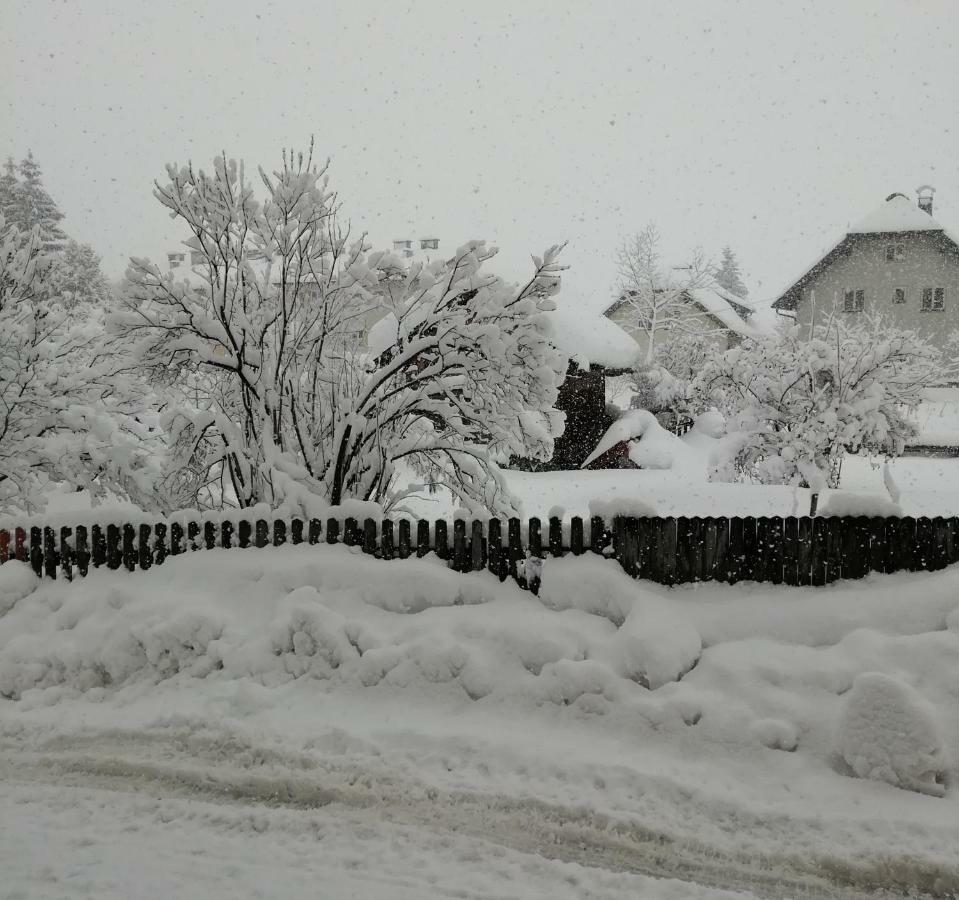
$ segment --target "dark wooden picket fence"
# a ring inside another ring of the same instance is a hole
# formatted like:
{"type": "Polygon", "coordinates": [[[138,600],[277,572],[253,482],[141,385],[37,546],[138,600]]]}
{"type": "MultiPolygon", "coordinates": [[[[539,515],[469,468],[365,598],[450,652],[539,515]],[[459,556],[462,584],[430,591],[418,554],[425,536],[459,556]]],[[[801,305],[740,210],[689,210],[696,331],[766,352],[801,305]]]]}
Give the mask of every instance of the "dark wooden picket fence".
{"type": "Polygon", "coordinates": [[[595,517],[564,522],[559,519],[540,520],[436,521],[329,519],[187,523],[130,524],[0,530],[0,564],[14,558],[29,562],[36,573],[50,578],[84,576],[93,568],[145,570],[179,554],[207,549],[262,548],[292,544],[341,543],[382,559],[405,558],[433,552],[459,572],[489,570],[502,580],[511,577],[524,587],[537,590],[541,559],[593,552],[618,561],[628,575],[668,585],[707,581],[747,581],[818,586],[840,579],[860,578],[872,572],[936,570],[959,561],[959,518],[772,517],[768,518],[617,517],[610,521],[595,517]]]}

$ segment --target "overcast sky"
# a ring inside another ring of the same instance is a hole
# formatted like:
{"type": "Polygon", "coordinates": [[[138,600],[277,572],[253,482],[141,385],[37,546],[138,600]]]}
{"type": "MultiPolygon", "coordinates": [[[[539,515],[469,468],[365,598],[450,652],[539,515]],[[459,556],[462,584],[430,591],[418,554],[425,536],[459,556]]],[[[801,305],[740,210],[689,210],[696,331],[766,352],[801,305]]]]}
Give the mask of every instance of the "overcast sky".
{"type": "Polygon", "coordinates": [[[614,278],[613,249],[620,239],[654,219],[672,257],[698,244],[714,255],[727,241],[737,251],[755,298],[773,297],[840,230],[897,189],[910,195],[924,181],[937,186],[936,216],[959,227],[959,55],[954,0],[831,2],[583,2],[512,0],[394,2],[150,0],[0,0],[0,154],[18,159],[32,148],[71,237],[93,244],[111,275],[119,275],[129,255],[161,256],[182,236],[150,193],[166,162],[208,164],[217,152],[274,167],[284,146],[305,147],[313,134],[321,155],[332,157],[332,179],[354,224],[381,245],[399,237],[439,236],[448,250],[472,237],[500,245],[499,268],[514,279],[525,274],[529,254],[567,239],[565,293],[594,304],[608,298],[614,278]]]}

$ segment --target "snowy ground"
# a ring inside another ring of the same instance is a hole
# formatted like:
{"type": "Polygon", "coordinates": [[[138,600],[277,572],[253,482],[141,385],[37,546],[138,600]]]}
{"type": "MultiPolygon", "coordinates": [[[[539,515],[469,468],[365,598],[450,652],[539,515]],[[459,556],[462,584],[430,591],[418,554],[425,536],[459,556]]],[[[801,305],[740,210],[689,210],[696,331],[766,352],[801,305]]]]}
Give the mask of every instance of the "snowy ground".
{"type": "Polygon", "coordinates": [[[613,563],[595,559],[548,561],[540,599],[481,575],[457,576],[430,559],[380,562],[336,546],[196,553],[147,573],[99,572],[81,582],[40,584],[14,563],[0,569],[0,863],[4,897],[483,897],[860,897],[912,887],[943,898],[959,889],[959,572],[880,577],[813,591],[747,585],[668,589],[630,582],[613,563]],[[951,756],[944,764],[945,797],[928,796],[854,776],[836,752],[836,727],[858,674],[882,672],[922,697],[951,756]]]}

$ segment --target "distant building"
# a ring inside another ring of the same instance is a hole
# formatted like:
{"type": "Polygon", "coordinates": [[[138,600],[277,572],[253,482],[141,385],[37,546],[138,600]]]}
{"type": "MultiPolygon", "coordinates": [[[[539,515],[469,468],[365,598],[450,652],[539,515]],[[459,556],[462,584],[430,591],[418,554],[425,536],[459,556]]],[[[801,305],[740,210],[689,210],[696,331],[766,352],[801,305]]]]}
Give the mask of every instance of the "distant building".
{"type": "Polygon", "coordinates": [[[959,242],[933,216],[933,187],[926,185],[917,190],[917,203],[900,193],[891,193],[879,207],[846,231],[845,236],[800,275],[773,302],[774,309],[808,328],[822,323],[835,313],[853,322],[878,313],[886,323],[916,332],[941,347],[959,326],[959,242]]]}

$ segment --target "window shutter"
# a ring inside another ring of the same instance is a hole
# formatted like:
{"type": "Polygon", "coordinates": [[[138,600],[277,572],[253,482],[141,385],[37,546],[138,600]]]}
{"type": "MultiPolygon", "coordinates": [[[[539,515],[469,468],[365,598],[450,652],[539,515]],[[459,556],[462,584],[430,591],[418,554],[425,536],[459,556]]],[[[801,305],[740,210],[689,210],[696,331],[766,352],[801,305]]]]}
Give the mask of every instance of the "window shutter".
{"type": "Polygon", "coordinates": [[[856,311],[863,311],[864,307],[864,290],[857,290],[855,293],[855,307],[856,311]]]}
{"type": "Polygon", "coordinates": [[[846,290],[844,294],[844,311],[849,312],[854,311],[854,292],[851,290],[846,290]]]}
{"type": "Polygon", "coordinates": [[[944,288],[935,288],[933,308],[937,310],[941,310],[944,309],[944,288]]]}
{"type": "Polygon", "coordinates": [[[921,311],[929,311],[932,307],[933,292],[931,288],[923,288],[921,298],[921,311]]]}

